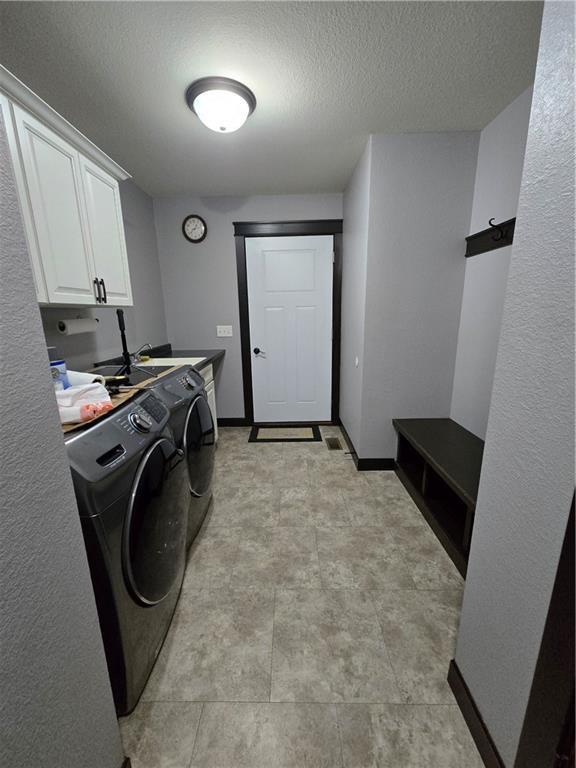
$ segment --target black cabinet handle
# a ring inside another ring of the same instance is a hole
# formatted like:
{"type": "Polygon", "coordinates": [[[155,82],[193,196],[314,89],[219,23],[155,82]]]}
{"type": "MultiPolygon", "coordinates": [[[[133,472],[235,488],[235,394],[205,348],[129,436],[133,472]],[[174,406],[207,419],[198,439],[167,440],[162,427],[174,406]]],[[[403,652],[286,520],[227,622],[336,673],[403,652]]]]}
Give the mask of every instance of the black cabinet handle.
{"type": "Polygon", "coordinates": [[[99,281],[96,277],[93,281],[95,287],[94,289],[95,295],[95,299],[97,303],[101,303],[102,300],[101,295],[101,290],[99,281]]]}
{"type": "Polygon", "coordinates": [[[103,279],[99,279],[101,280],[99,281],[102,287],[103,293],[103,303],[107,303],[107,295],[106,290],[105,283],[103,279]]]}
{"type": "Polygon", "coordinates": [[[260,348],[256,347],[253,350],[254,354],[256,355],[260,354],[261,351],[260,348]]]}

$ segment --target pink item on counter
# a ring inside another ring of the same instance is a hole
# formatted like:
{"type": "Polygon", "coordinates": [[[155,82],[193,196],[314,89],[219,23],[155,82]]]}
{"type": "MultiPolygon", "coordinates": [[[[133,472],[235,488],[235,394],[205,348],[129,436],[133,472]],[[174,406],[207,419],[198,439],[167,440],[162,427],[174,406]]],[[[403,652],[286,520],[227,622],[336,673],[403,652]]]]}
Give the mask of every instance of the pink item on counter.
{"type": "Polygon", "coordinates": [[[77,406],[60,406],[59,410],[61,423],[80,423],[90,421],[113,408],[112,403],[87,403],[77,406]]]}

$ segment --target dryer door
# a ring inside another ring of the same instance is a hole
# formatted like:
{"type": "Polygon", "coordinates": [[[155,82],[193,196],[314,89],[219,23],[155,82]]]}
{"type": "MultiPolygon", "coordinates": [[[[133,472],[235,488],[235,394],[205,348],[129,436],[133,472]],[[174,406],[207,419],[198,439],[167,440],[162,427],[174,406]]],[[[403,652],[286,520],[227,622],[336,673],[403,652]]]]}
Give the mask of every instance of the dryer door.
{"type": "Polygon", "coordinates": [[[128,585],[134,597],[143,605],[155,605],[165,598],[174,588],[179,589],[184,569],[188,507],[190,501],[186,486],[187,482],[186,464],[182,455],[169,440],[163,438],[155,442],[145,454],[137,470],[131,493],[123,534],[123,568],[128,585]]]}
{"type": "Polygon", "coordinates": [[[215,441],[215,431],[212,416],[207,400],[203,395],[199,395],[191,404],[186,419],[183,440],[185,455],[188,467],[189,481],[190,490],[194,496],[201,497],[210,490],[214,465],[215,441]]]}

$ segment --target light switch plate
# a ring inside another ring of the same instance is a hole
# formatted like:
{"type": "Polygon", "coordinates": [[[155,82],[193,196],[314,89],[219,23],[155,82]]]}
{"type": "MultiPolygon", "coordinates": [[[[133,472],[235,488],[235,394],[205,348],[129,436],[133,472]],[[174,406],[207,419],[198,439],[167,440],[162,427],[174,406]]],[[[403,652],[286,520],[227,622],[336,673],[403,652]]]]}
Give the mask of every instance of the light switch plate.
{"type": "Polygon", "coordinates": [[[231,325],[217,325],[217,337],[232,337],[233,334],[231,325]]]}

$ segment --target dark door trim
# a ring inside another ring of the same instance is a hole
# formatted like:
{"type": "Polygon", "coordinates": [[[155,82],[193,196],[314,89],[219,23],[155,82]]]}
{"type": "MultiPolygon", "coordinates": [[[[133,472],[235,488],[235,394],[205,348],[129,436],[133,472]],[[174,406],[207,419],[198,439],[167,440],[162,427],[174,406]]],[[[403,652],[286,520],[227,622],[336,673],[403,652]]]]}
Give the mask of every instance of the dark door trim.
{"type": "Polygon", "coordinates": [[[234,232],[235,236],[241,235],[245,237],[270,236],[327,235],[342,233],[343,220],[339,219],[329,219],[327,220],[293,221],[271,222],[234,222],[234,232]]]}
{"type": "Polygon", "coordinates": [[[575,565],[575,502],[573,498],[540,647],[514,767],[519,768],[530,765],[570,768],[574,765],[574,722],[575,638],[575,589],[574,585],[575,565]]]}
{"type": "Polygon", "coordinates": [[[245,241],[246,237],[300,236],[318,235],[333,235],[334,241],[333,294],[332,317],[333,326],[332,349],[332,374],[331,415],[333,423],[339,421],[340,363],[341,305],[342,267],[342,219],[337,219],[323,220],[272,222],[234,222],[234,227],[239,299],[240,329],[245,418],[251,426],[254,422],[254,412],[252,386],[250,334],[245,241]]]}

